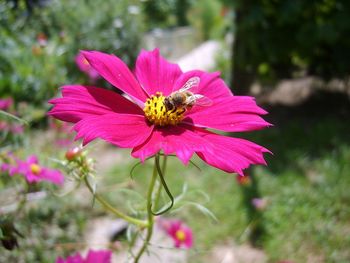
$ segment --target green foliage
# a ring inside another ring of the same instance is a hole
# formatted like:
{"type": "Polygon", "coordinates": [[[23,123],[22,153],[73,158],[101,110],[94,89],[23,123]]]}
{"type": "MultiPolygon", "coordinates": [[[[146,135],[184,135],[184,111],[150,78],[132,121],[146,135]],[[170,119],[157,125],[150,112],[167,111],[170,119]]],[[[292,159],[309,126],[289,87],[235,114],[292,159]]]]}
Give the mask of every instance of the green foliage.
{"type": "Polygon", "coordinates": [[[143,4],[143,10],[145,14],[145,17],[148,29],[151,29],[155,27],[158,28],[165,28],[171,26],[173,26],[177,23],[173,14],[175,9],[174,2],[173,0],[146,0],[143,4]]]}
{"type": "Polygon", "coordinates": [[[142,6],[145,17],[147,29],[151,30],[155,28],[167,28],[177,26],[187,26],[188,24],[187,14],[191,4],[191,0],[144,0],[142,6]]]}
{"type": "Polygon", "coordinates": [[[2,26],[0,30],[0,95],[12,95],[16,101],[28,101],[39,104],[54,96],[59,86],[64,84],[80,82],[83,74],[79,72],[74,62],[74,58],[80,49],[98,50],[116,54],[129,64],[133,63],[137,54],[140,35],[142,31],[140,20],[138,1],[119,1],[107,0],[87,1],[83,0],[73,1],[65,0],[61,1],[52,0],[44,7],[34,9],[32,14],[28,15],[20,8],[13,10],[8,2],[0,2],[0,22],[2,26]],[[39,43],[38,38],[46,38],[46,43],[39,43]]]}
{"type": "Polygon", "coordinates": [[[222,37],[225,24],[224,19],[221,15],[221,9],[222,7],[219,1],[215,0],[199,0],[194,2],[190,11],[189,12],[189,20],[192,25],[200,32],[201,37],[203,40],[207,40],[210,38],[217,38],[222,37]]]}
{"type": "Polygon", "coordinates": [[[234,5],[237,16],[237,28],[236,35],[241,44],[236,53],[237,65],[245,70],[262,76],[266,75],[272,78],[280,78],[292,76],[294,72],[303,70],[310,74],[317,75],[324,78],[339,77],[347,77],[349,73],[350,62],[348,58],[350,54],[350,40],[346,37],[350,32],[350,19],[348,15],[350,11],[350,2],[346,0],[314,0],[310,1],[280,0],[266,0],[262,1],[254,0],[237,0],[234,5]]]}
{"type": "Polygon", "coordinates": [[[10,251],[0,248],[1,254],[1,259],[5,262],[53,262],[58,255],[63,256],[62,251],[68,251],[68,253],[75,253],[79,248],[83,247],[79,242],[84,242],[83,237],[83,230],[86,224],[86,220],[91,214],[90,208],[86,207],[77,211],[76,206],[79,205],[78,202],[70,197],[59,198],[57,203],[58,197],[51,195],[42,200],[32,202],[27,204],[28,208],[20,214],[16,214],[15,222],[19,232],[23,234],[23,237],[18,237],[17,241],[20,247],[10,251]],[[72,245],[65,246],[68,243],[72,245]]]}
{"type": "Polygon", "coordinates": [[[175,13],[177,18],[177,22],[178,26],[184,26],[188,25],[188,23],[187,12],[190,6],[190,1],[188,0],[177,0],[175,3],[175,13]]]}

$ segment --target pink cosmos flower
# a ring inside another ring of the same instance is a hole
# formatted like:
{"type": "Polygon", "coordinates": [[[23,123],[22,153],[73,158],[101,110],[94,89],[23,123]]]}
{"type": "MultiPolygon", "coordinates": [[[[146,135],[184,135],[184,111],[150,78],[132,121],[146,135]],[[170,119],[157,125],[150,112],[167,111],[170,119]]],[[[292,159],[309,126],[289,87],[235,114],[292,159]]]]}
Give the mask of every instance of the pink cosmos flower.
{"type": "Polygon", "coordinates": [[[80,70],[88,75],[91,81],[96,81],[100,76],[98,72],[92,67],[88,61],[80,51],[76,57],[75,56],[75,61],[80,70]]]}
{"type": "Polygon", "coordinates": [[[191,248],[193,245],[193,237],[192,230],[181,221],[179,220],[170,220],[162,223],[162,226],[170,237],[172,238],[174,242],[174,246],[177,248],[183,247],[187,248],[191,248]]]}
{"type": "Polygon", "coordinates": [[[266,164],[262,154],[269,151],[263,147],[243,139],[229,137],[217,134],[207,130],[209,128],[229,132],[240,132],[261,129],[271,125],[259,117],[267,112],[257,106],[253,98],[248,96],[234,96],[217,73],[211,73],[195,70],[183,73],[177,64],[170,63],[160,56],[159,49],[152,51],[142,51],[137,59],[134,75],[118,57],[96,51],[85,51],[81,52],[91,66],[105,79],[128,95],[128,99],[112,91],[90,86],[74,85],[69,85],[62,87],[62,98],[57,98],[50,101],[54,106],[49,114],[63,121],[75,123],[74,129],[77,133],[76,139],[83,138],[83,144],[87,144],[98,137],[122,148],[132,148],[132,156],[143,161],[161,151],[166,155],[175,154],[184,164],[188,163],[194,153],[207,163],[227,172],[234,172],[243,175],[243,170],[252,164],[266,164]],[[174,107],[170,109],[164,105],[167,97],[187,85],[192,85],[191,94],[200,94],[210,101],[210,106],[199,105],[196,101],[192,107],[174,107]],[[193,86],[193,79],[197,84],[193,86]]]}
{"type": "Polygon", "coordinates": [[[26,161],[23,161],[19,160],[18,163],[18,168],[16,172],[16,173],[24,175],[27,181],[30,183],[38,182],[43,181],[49,181],[55,184],[60,185],[62,184],[64,180],[64,176],[62,175],[60,171],[43,167],[39,165],[37,156],[33,155],[32,155],[28,157],[26,161]]]}
{"type": "Polygon", "coordinates": [[[6,98],[4,99],[0,99],[0,110],[7,110],[13,103],[13,99],[11,98],[6,98]]]}
{"type": "Polygon", "coordinates": [[[112,252],[108,250],[103,250],[97,251],[89,250],[89,251],[87,256],[85,260],[80,254],[81,253],[77,253],[64,259],[60,257],[56,259],[56,263],[110,263],[111,261],[112,252]]]}

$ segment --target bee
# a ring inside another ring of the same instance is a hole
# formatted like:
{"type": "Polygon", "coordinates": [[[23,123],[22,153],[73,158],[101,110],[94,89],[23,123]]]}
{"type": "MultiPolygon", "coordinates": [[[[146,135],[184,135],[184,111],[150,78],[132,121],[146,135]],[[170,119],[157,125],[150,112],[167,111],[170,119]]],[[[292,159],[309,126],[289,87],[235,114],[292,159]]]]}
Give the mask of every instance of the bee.
{"type": "Polygon", "coordinates": [[[202,106],[209,106],[213,103],[211,100],[203,95],[199,94],[195,94],[191,91],[199,86],[200,78],[198,77],[192,77],[185,83],[183,87],[176,91],[172,93],[164,99],[164,104],[167,111],[174,111],[174,112],[178,109],[182,109],[185,111],[191,108],[195,105],[202,106]]]}

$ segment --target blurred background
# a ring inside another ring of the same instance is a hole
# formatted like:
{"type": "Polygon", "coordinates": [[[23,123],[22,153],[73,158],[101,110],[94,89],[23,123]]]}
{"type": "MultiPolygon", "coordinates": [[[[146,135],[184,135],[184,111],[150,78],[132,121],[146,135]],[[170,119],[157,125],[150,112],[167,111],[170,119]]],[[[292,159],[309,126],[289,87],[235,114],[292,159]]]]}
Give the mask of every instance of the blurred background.
{"type": "MultiPolygon", "coordinates": [[[[346,0],[113,0],[7,0],[0,2],[0,88],[1,110],[14,114],[28,123],[0,115],[1,142],[1,154],[11,151],[22,157],[35,153],[49,165],[58,166],[52,159],[63,159],[65,151],[72,146],[72,135],[58,123],[47,118],[46,113],[50,107],[47,101],[58,95],[58,87],[71,83],[90,84],[111,89],[110,85],[90,71],[80,67],[77,56],[80,50],[97,50],[117,55],[131,67],[140,50],[159,47],[163,56],[180,65],[183,70],[198,69],[220,72],[234,94],[255,96],[258,103],[270,113],[265,117],[275,127],[248,134],[232,134],[232,136],[247,138],[270,149],[274,154],[266,157],[269,166],[248,169],[245,180],[236,179],[235,175],[223,173],[194,160],[201,168],[201,173],[193,166],[179,168],[179,161],[170,160],[167,178],[174,194],[181,194],[185,183],[191,191],[199,191],[206,194],[193,194],[189,198],[202,203],[216,216],[217,221],[202,215],[189,206],[177,214],[194,230],[195,246],[184,254],[180,262],[350,262],[350,122],[350,1],[346,0]]],[[[46,183],[28,192],[41,191],[44,195],[31,201],[18,213],[16,196],[23,192],[22,184],[2,172],[0,179],[0,227],[10,220],[22,235],[15,235],[19,246],[10,250],[0,247],[0,262],[53,262],[57,255],[68,255],[75,251],[84,250],[94,237],[89,236],[108,216],[96,203],[93,208],[84,187],[58,189],[46,183]]],[[[98,142],[87,147],[92,156],[96,158],[100,189],[115,205],[132,196],[117,191],[111,186],[128,182],[127,187],[141,191],[148,178],[139,177],[130,183],[129,172],[136,161],[129,156],[129,152],[98,142]]],[[[151,167],[146,166],[138,170],[150,174],[151,167]]],[[[115,245],[115,239],[108,237],[109,246],[115,245]]],[[[113,248],[122,251],[123,245],[113,248]]],[[[116,240],[124,240],[121,233],[116,240]]]]}

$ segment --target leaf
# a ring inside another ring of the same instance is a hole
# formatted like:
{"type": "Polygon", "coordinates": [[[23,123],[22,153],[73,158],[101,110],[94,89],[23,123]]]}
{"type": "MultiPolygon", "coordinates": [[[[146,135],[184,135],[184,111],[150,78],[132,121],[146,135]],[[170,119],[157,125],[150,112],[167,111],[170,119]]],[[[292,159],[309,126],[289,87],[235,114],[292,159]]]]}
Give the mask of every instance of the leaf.
{"type": "Polygon", "coordinates": [[[193,206],[198,209],[201,213],[210,218],[217,223],[219,221],[215,215],[214,214],[214,213],[209,210],[209,209],[202,205],[201,204],[189,201],[185,201],[180,207],[171,211],[171,213],[174,213],[178,211],[184,207],[187,206],[193,206]]]}
{"type": "Polygon", "coordinates": [[[0,115],[4,115],[5,116],[16,120],[26,125],[29,125],[29,123],[25,120],[18,117],[5,111],[1,110],[0,111],[0,115]]]}
{"type": "Polygon", "coordinates": [[[209,209],[202,205],[197,203],[193,203],[194,206],[201,212],[205,215],[213,219],[213,221],[218,222],[219,222],[219,221],[216,216],[215,216],[213,212],[212,213],[209,209]]]}
{"type": "Polygon", "coordinates": [[[141,200],[144,200],[144,197],[139,193],[130,189],[122,188],[120,189],[113,190],[113,192],[120,192],[124,193],[123,192],[130,195],[135,197],[141,200]]]}
{"type": "Polygon", "coordinates": [[[133,206],[131,202],[129,201],[127,201],[127,205],[126,205],[128,209],[129,210],[130,210],[132,214],[137,214],[138,212],[133,206]]]}
{"type": "Polygon", "coordinates": [[[66,167],[67,165],[67,161],[61,160],[56,158],[50,157],[48,159],[53,162],[61,165],[62,166],[66,167]]]}
{"type": "Polygon", "coordinates": [[[185,194],[187,191],[188,187],[187,183],[184,183],[183,187],[182,188],[182,194],[185,194]]]}
{"type": "Polygon", "coordinates": [[[135,227],[131,224],[128,224],[126,232],[126,238],[129,243],[132,241],[133,235],[134,234],[133,227],[135,227]]]}
{"type": "Polygon", "coordinates": [[[90,183],[92,191],[93,196],[92,203],[92,207],[94,207],[96,198],[97,184],[95,180],[94,180],[92,184],[90,183]]]}
{"type": "Polygon", "coordinates": [[[206,203],[210,201],[210,199],[209,195],[205,192],[201,190],[195,189],[197,190],[193,190],[188,193],[189,194],[191,194],[195,196],[198,195],[204,198],[204,201],[201,203],[206,203]]]}

